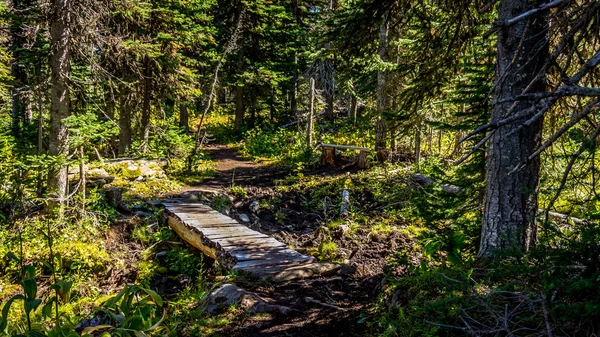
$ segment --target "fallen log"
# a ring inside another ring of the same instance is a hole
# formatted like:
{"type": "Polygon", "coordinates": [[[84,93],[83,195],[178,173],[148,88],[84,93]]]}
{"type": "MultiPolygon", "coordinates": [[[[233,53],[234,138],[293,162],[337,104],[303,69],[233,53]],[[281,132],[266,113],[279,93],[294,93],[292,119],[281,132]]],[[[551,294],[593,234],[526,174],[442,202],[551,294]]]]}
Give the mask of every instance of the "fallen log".
{"type": "MultiPolygon", "coordinates": [[[[548,212],[548,216],[550,219],[559,220],[566,222],[572,221],[575,224],[590,224],[591,222],[587,220],[582,219],[573,217],[567,214],[558,213],[554,212],[548,212]]],[[[543,215],[547,212],[543,209],[538,209],[538,214],[543,215]]]]}

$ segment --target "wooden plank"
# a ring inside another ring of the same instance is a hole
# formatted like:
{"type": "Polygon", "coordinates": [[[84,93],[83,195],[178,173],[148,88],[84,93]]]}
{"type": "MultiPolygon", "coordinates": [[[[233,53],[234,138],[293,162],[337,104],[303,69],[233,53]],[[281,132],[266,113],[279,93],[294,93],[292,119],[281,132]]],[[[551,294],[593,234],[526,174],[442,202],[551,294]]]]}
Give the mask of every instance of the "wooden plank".
{"type": "Polygon", "coordinates": [[[200,250],[207,255],[218,260],[227,268],[241,270],[259,275],[272,275],[292,266],[308,264],[315,262],[314,258],[299,253],[286,247],[286,245],[267,235],[251,229],[229,217],[213,210],[209,207],[200,203],[174,199],[161,203],[167,212],[169,225],[174,229],[181,238],[200,250]]]}
{"type": "Polygon", "coordinates": [[[221,249],[222,249],[228,253],[232,250],[245,248],[254,249],[260,248],[261,249],[283,248],[287,247],[284,244],[280,243],[265,242],[265,241],[261,242],[247,243],[241,243],[234,241],[230,241],[228,242],[223,242],[219,243],[221,249]]]}
{"type": "Polygon", "coordinates": [[[330,144],[323,144],[320,146],[325,147],[341,149],[347,149],[363,151],[370,152],[371,150],[370,148],[353,146],[344,145],[330,144]]]}
{"type": "Polygon", "coordinates": [[[292,257],[281,256],[280,258],[252,260],[242,262],[238,262],[232,269],[244,269],[252,267],[280,266],[284,266],[289,267],[293,265],[296,265],[310,261],[308,258],[292,257]]]}
{"type": "Polygon", "coordinates": [[[238,261],[243,261],[259,259],[269,254],[273,254],[279,252],[285,253],[291,249],[284,247],[263,249],[251,248],[242,247],[241,249],[234,249],[227,252],[232,256],[238,261]]]}
{"type": "Polygon", "coordinates": [[[236,239],[234,240],[243,239],[251,239],[249,238],[265,239],[269,237],[265,235],[260,233],[235,233],[231,232],[233,233],[211,234],[204,234],[209,240],[214,241],[222,239],[236,239]]]}
{"type": "Polygon", "coordinates": [[[252,238],[231,240],[231,239],[224,238],[222,239],[218,239],[212,240],[219,244],[222,248],[229,247],[234,247],[244,246],[253,247],[257,246],[272,247],[286,247],[286,245],[272,238],[252,238]]]}
{"type": "Polygon", "coordinates": [[[306,256],[294,251],[287,249],[283,250],[274,250],[268,251],[262,254],[242,254],[235,256],[238,262],[239,263],[247,261],[262,260],[282,260],[305,261],[314,260],[313,257],[306,256]]]}

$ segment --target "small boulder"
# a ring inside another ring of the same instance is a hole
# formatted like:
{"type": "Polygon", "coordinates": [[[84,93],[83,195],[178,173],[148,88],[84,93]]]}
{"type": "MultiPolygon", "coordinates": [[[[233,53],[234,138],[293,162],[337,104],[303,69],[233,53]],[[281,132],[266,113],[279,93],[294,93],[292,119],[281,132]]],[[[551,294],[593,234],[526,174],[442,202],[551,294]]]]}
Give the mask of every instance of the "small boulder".
{"type": "Polygon", "coordinates": [[[250,210],[255,214],[257,213],[260,207],[259,202],[256,200],[254,200],[249,206],[250,210]]]}
{"type": "Polygon", "coordinates": [[[149,213],[144,211],[138,210],[139,211],[135,211],[134,215],[143,218],[147,218],[152,217],[152,214],[149,213]]]}
{"type": "Polygon", "coordinates": [[[205,296],[204,300],[205,304],[203,308],[203,311],[211,313],[216,312],[223,308],[237,304],[249,313],[255,314],[258,313],[277,313],[287,314],[291,312],[291,308],[283,306],[269,304],[262,298],[255,293],[250,292],[231,284],[223,284],[215,289],[205,296]]]}
{"type": "Polygon", "coordinates": [[[334,263],[329,263],[324,262],[320,263],[311,263],[295,267],[288,268],[280,272],[273,277],[271,281],[278,283],[282,282],[286,282],[294,280],[311,278],[318,277],[329,277],[334,275],[340,270],[342,266],[338,264],[334,263]]]}
{"type": "Polygon", "coordinates": [[[239,217],[242,222],[249,223],[251,221],[248,215],[246,214],[240,214],[239,217]]]}
{"type": "Polygon", "coordinates": [[[350,229],[348,225],[341,225],[337,227],[336,227],[331,231],[333,232],[332,234],[338,239],[342,239],[346,236],[350,229]]]}
{"type": "Polygon", "coordinates": [[[345,264],[344,263],[341,267],[341,268],[338,273],[338,274],[342,276],[348,276],[353,274],[356,273],[357,269],[355,265],[345,264]]]}

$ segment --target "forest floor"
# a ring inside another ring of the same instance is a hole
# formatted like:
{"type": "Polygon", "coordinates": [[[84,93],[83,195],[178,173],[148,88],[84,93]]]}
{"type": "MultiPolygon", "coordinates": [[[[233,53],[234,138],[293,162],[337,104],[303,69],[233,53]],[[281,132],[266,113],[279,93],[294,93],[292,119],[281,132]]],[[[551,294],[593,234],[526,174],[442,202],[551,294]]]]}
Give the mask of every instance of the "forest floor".
{"type": "MultiPolygon", "coordinates": [[[[249,215],[252,220],[249,227],[272,236],[303,253],[311,253],[323,260],[330,260],[346,264],[341,275],[315,280],[295,281],[283,284],[255,281],[243,277],[232,279],[238,286],[268,299],[274,304],[285,306],[294,310],[289,314],[238,315],[231,323],[214,330],[214,335],[232,336],[365,336],[369,328],[364,322],[382,284],[384,267],[393,247],[407,242],[399,235],[375,235],[369,230],[360,230],[346,236],[347,226],[341,226],[336,230],[323,226],[328,214],[321,214],[301,201],[304,196],[296,191],[285,191],[285,177],[290,173],[267,163],[250,161],[243,158],[234,149],[224,145],[214,145],[206,150],[216,165],[216,176],[196,186],[187,186],[180,195],[199,199],[215,207],[215,201],[226,196],[230,201],[227,206],[219,210],[238,220],[241,214],[249,215]],[[262,209],[252,211],[250,205],[259,200],[262,209]],[[324,245],[330,247],[335,248],[327,250],[324,245]]],[[[307,172],[307,175],[344,178],[345,172],[329,169],[307,172]]]]}

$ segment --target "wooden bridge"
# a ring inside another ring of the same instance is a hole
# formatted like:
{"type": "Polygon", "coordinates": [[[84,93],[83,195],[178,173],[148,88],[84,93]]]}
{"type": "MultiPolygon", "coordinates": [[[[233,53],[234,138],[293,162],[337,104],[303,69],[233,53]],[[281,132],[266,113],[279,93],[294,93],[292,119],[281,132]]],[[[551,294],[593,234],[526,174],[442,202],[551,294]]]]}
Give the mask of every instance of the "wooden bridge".
{"type": "Polygon", "coordinates": [[[317,263],[313,257],[304,255],[286,247],[286,245],[269,236],[253,230],[222,214],[201,203],[184,199],[170,199],[163,201],[154,201],[149,203],[155,206],[163,207],[166,213],[168,225],[175,230],[180,237],[191,245],[217,261],[227,269],[242,271],[261,276],[284,280],[316,276],[337,271],[339,266],[332,264],[325,264],[317,263]]]}

